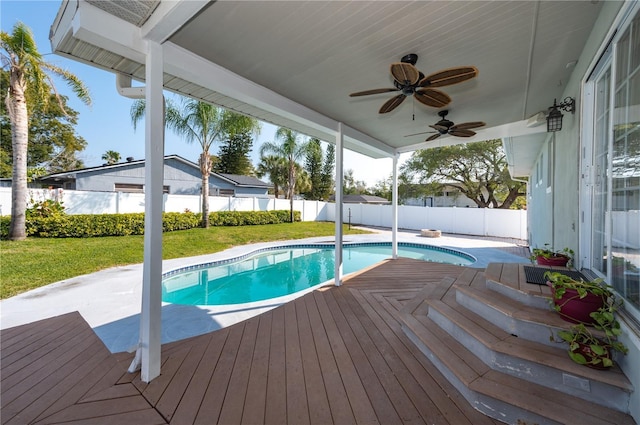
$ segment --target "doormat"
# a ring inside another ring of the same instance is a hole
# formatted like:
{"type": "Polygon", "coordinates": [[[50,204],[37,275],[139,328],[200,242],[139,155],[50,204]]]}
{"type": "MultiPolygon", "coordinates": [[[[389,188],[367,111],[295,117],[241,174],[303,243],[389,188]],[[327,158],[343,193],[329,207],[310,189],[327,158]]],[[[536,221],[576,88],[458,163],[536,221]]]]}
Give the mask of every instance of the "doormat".
{"type": "Polygon", "coordinates": [[[571,278],[575,280],[582,280],[586,281],[588,280],[583,274],[578,271],[572,270],[564,270],[547,268],[528,266],[524,266],[526,282],[541,285],[546,285],[546,279],[544,275],[546,271],[558,272],[571,278]]]}

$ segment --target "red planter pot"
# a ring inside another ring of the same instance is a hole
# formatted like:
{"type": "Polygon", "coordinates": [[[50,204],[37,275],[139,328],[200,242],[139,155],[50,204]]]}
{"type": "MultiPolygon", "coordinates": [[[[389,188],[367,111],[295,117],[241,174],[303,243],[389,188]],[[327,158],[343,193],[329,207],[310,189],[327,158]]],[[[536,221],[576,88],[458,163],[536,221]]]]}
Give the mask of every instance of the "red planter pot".
{"type": "Polygon", "coordinates": [[[584,365],[593,369],[602,370],[606,370],[610,368],[610,366],[604,366],[602,361],[595,364],[590,363],[594,359],[599,357],[604,358],[611,360],[611,353],[610,349],[606,346],[606,355],[600,356],[592,351],[589,345],[578,342],[578,347],[571,352],[575,353],[580,354],[586,359],[587,363],[584,365]]]}
{"type": "Polygon", "coordinates": [[[545,266],[555,266],[566,267],[569,260],[569,257],[562,255],[557,255],[547,258],[543,256],[537,256],[536,259],[538,265],[545,266]]]}
{"type": "Polygon", "coordinates": [[[560,307],[560,315],[563,320],[573,323],[579,323],[592,324],[596,321],[590,317],[590,313],[595,312],[604,305],[604,300],[602,296],[595,295],[591,293],[587,293],[586,297],[580,299],[578,292],[573,289],[567,289],[560,300],[555,297],[555,289],[549,281],[548,284],[551,288],[554,304],[560,307]]]}

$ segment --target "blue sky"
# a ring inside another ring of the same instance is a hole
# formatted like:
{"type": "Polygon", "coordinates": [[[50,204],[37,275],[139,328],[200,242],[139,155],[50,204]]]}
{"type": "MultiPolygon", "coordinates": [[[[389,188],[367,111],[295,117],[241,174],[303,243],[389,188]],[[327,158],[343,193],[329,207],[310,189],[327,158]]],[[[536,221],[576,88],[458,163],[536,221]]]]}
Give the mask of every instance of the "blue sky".
{"type": "MultiPolygon", "coordinates": [[[[3,31],[10,32],[17,21],[21,21],[31,28],[34,34],[39,51],[43,54],[49,54],[46,60],[68,70],[78,76],[89,88],[92,99],[92,106],[88,107],[74,97],[62,81],[56,81],[56,86],[59,91],[69,97],[69,105],[79,113],[79,121],[75,131],[87,141],[87,148],[79,155],[87,166],[94,166],[102,164],[101,156],[108,150],[118,151],[123,159],[130,156],[139,159],[144,158],[144,126],[139,126],[134,132],[129,113],[133,100],[121,96],[116,92],[114,74],[51,53],[52,49],[48,38],[49,30],[61,3],[59,0],[32,1],[28,0],[16,1],[0,0],[0,25],[3,31]]],[[[373,186],[379,181],[391,175],[392,159],[375,160],[346,150],[344,170],[353,169],[355,178],[366,182],[368,186],[373,186]]],[[[188,144],[167,130],[165,138],[165,154],[177,154],[195,162],[200,154],[199,144],[188,144]]],[[[262,123],[262,130],[255,143],[251,154],[253,163],[257,165],[259,146],[266,141],[273,141],[276,127],[270,124],[262,123]]],[[[218,144],[212,147],[212,154],[218,154],[218,144]]]]}

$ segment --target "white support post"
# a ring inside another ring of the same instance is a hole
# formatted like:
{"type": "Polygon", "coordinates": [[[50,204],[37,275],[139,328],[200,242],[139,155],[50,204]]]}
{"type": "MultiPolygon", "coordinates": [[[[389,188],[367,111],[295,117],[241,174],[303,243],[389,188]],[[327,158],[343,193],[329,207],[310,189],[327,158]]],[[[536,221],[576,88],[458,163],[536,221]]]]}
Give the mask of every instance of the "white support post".
{"type": "Polygon", "coordinates": [[[335,286],[340,286],[342,282],[342,276],[343,266],[342,262],[343,244],[343,229],[342,225],[343,219],[343,196],[342,192],[343,180],[343,138],[342,123],[339,122],[336,137],[336,162],[335,195],[335,268],[334,277],[335,286]]]}
{"type": "Polygon", "coordinates": [[[155,42],[149,41],[146,62],[146,87],[145,140],[145,224],[142,305],[140,335],[141,373],[142,381],[149,382],[160,374],[161,354],[161,326],[162,226],[164,150],[164,110],[163,87],[163,53],[162,46],[155,42]]]}
{"type": "Polygon", "coordinates": [[[399,153],[395,153],[393,157],[392,182],[392,258],[397,260],[398,256],[398,242],[397,238],[398,226],[398,180],[397,169],[399,153]]]}

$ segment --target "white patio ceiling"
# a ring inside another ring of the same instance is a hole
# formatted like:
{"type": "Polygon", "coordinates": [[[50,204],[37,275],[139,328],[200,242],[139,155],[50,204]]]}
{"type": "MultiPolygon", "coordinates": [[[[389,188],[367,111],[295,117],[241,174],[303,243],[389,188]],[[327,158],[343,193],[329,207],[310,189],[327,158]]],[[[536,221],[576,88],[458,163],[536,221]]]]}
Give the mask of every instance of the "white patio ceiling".
{"type": "Polygon", "coordinates": [[[511,137],[510,147],[534,154],[545,137],[544,126],[527,128],[522,121],[547,108],[561,95],[602,5],[592,1],[229,1],[206,2],[186,0],[174,2],[140,1],[109,2],[90,0],[63,4],[51,30],[52,44],[55,52],[144,81],[145,39],[164,42],[165,87],[169,90],[217,104],[333,143],[338,121],[345,124],[345,147],[377,158],[418,148],[493,138],[511,137]],[[440,88],[452,97],[448,118],[455,122],[483,121],[488,124],[472,139],[445,137],[424,145],[425,136],[403,137],[408,134],[430,130],[427,126],[439,120],[436,110],[409,99],[389,114],[379,115],[378,108],[396,93],[349,98],[351,92],[393,86],[388,66],[410,52],[418,54],[417,68],[426,74],[455,66],[472,65],[480,69],[478,78],[457,85],[440,88]]]}

